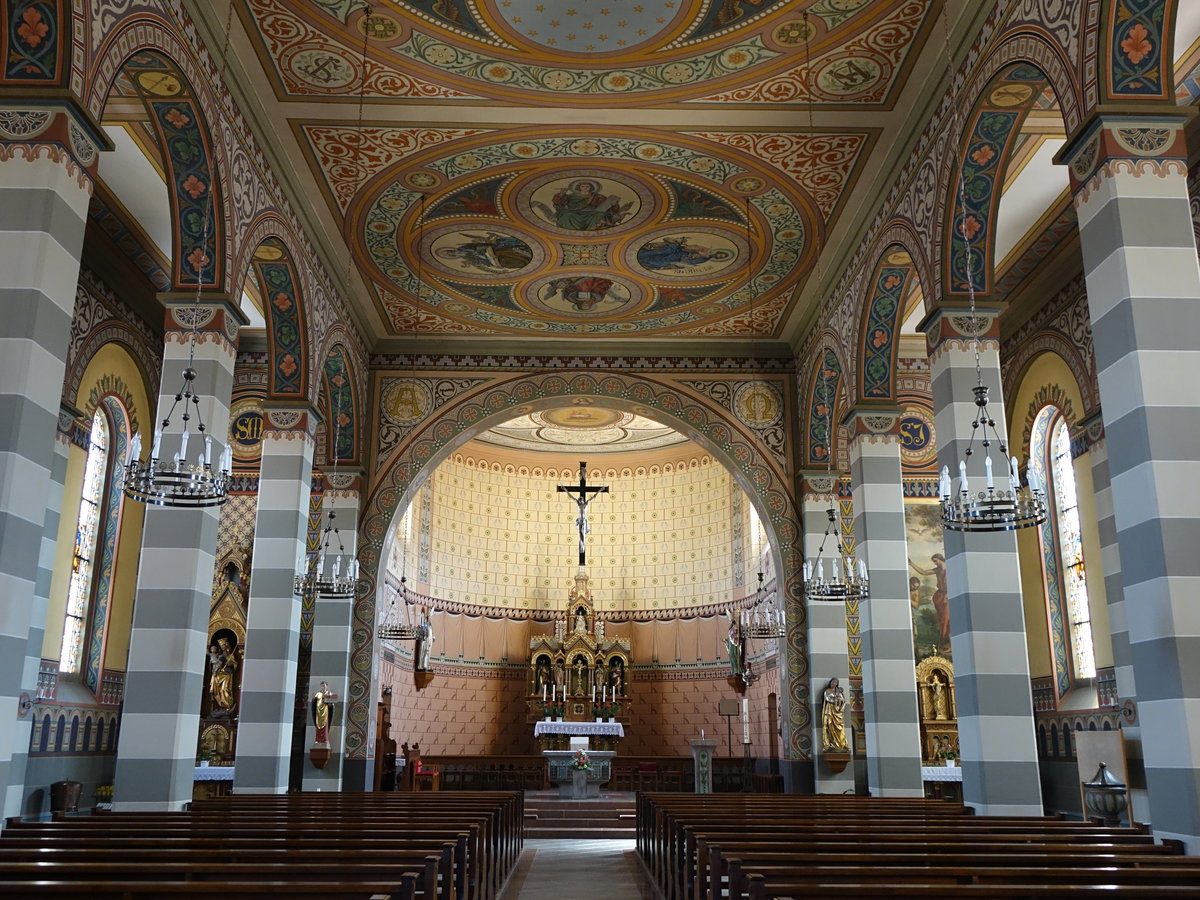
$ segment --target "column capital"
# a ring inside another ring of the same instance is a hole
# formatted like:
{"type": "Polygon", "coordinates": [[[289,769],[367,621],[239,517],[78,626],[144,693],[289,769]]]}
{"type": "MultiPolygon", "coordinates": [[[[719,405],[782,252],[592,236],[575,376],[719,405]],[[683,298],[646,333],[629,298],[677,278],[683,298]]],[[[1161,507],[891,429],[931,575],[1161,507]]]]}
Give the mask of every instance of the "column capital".
{"type": "Polygon", "coordinates": [[[319,416],[312,406],[305,402],[269,401],[262,404],[263,420],[263,431],[262,436],[264,452],[269,441],[284,440],[305,439],[310,441],[314,439],[319,416]]]}
{"type": "Polygon", "coordinates": [[[236,348],[238,330],[249,321],[228,292],[206,291],[197,296],[195,292],[162,292],[156,296],[164,307],[164,343],[184,343],[193,329],[201,336],[201,341],[215,340],[228,342],[231,352],[236,348]]]}
{"type": "Polygon", "coordinates": [[[321,475],[326,486],[324,491],[326,498],[345,499],[357,499],[365,492],[366,482],[366,474],[364,468],[352,466],[338,466],[328,465],[320,468],[321,475]]]}
{"type": "Polygon", "coordinates": [[[81,105],[72,98],[47,97],[46,101],[25,97],[18,104],[8,103],[0,104],[0,160],[23,158],[27,160],[45,157],[64,164],[78,179],[81,187],[90,187],[91,179],[95,176],[101,151],[113,150],[114,144],[81,105]]]}
{"type": "Polygon", "coordinates": [[[862,439],[867,439],[873,442],[885,439],[899,440],[899,425],[901,417],[901,410],[895,406],[871,407],[859,406],[848,411],[843,418],[843,424],[847,427],[849,440],[853,442],[862,439]]]}
{"type": "Polygon", "coordinates": [[[1181,174],[1186,176],[1187,151],[1185,130],[1190,112],[1185,110],[1172,114],[1164,110],[1151,114],[1134,114],[1112,111],[1102,111],[1092,116],[1058,152],[1053,159],[1055,163],[1067,166],[1073,193],[1085,196],[1105,178],[1122,168],[1132,172],[1157,172],[1182,165],[1181,174]]]}
{"type": "Polygon", "coordinates": [[[973,314],[968,308],[940,306],[931,311],[918,325],[918,330],[925,332],[931,365],[939,352],[945,349],[967,350],[975,338],[982,345],[992,345],[993,349],[999,349],[999,320],[1001,309],[994,307],[976,308],[973,314]]]}
{"type": "Polygon", "coordinates": [[[819,495],[830,495],[836,492],[838,474],[824,469],[812,469],[799,471],[801,493],[805,499],[819,495]]]}

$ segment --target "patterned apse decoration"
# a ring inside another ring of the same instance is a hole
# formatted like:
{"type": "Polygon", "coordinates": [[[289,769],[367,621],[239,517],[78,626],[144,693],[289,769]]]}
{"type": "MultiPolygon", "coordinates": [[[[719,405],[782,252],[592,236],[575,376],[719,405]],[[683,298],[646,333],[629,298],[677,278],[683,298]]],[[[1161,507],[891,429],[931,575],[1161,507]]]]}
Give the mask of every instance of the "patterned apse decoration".
{"type": "Polygon", "coordinates": [[[248,6],[282,96],[348,96],[359,89],[362,38],[369,39],[369,59],[364,77],[366,96],[394,99],[496,100],[524,104],[599,106],[660,104],[703,99],[711,102],[802,103],[808,102],[886,106],[894,102],[896,85],[929,26],[932,5],[925,0],[818,0],[807,5],[808,25],[796,3],[785,0],[729,0],[700,4],[511,3],[506,0],[440,0],[431,4],[382,0],[369,5],[359,0],[248,0],[248,6]],[[807,42],[813,58],[810,78],[800,52],[807,42]]]}
{"type": "Polygon", "coordinates": [[[210,139],[202,118],[200,105],[186,78],[170,60],[154,51],[142,51],[133,55],[125,64],[125,73],[149,112],[158,135],[158,144],[162,149],[173,218],[172,285],[175,289],[196,286],[201,277],[206,288],[223,284],[224,256],[224,205],[212,163],[213,156],[210,139]]]}
{"type": "Polygon", "coordinates": [[[1002,181],[1009,154],[1026,116],[1048,85],[1047,77],[1034,66],[1022,62],[998,74],[984,91],[971,117],[960,159],[961,172],[957,173],[951,185],[954,213],[947,221],[947,291],[964,296],[972,287],[976,294],[988,294],[992,288],[995,222],[1003,185],[1002,181]]]}
{"type": "MultiPolygon", "coordinates": [[[[410,501],[411,485],[445,456],[461,436],[512,418],[515,410],[528,408],[531,403],[561,397],[594,397],[599,404],[613,408],[644,408],[653,419],[695,434],[743,483],[756,486],[772,545],[778,548],[784,579],[779,591],[788,608],[788,666],[793,675],[807,668],[806,632],[800,572],[800,522],[790,487],[758,449],[759,442],[718,409],[680,392],[675,386],[649,378],[622,374],[577,374],[541,373],[518,376],[480,392],[448,401],[435,421],[426,421],[406,437],[364,504],[358,556],[362,575],[354,615],[346,745],[351,758],[365,758],[368,716],[374,712],[369,703],[377,580],[382,576],[382,547],[393,517],[410,501]]],[[[810,759],[809,710],[806,680],[792,677],[789,709],[790,758],[810,759]]]]}
{"type": "MultiPolygon", "coordinates": [[[[772,332],[786,313],[793,290],[811,269],[816,244],[809,236],[821,231],[840,203],[869,144],[868,133],[832,136],[780,133],[745,146],[722,146],[703,136],[595,127],[584,137],[574,129],[556,126],[518,134],[451,134],[436,142],[424,128],[426,147],[380,171],[349,210],[360,266],[379,287],[380,311],[394,334],[448,330],[460,333],[596,336],[772,332]],[[775,148],[782,161],[762,159],[761,143],[775,148]],[[419,252],[422,260],[420,279],[412,260],[419,252]]],[[[349,143],[344,128],[313,126],[303,130],[325,176],[331,205],[345,195],[337,148],[349,143]]],[[[416,136],[395,128],[372,128],[363,138],[373,154],[398,145],[417,146],[416,136]]]]}

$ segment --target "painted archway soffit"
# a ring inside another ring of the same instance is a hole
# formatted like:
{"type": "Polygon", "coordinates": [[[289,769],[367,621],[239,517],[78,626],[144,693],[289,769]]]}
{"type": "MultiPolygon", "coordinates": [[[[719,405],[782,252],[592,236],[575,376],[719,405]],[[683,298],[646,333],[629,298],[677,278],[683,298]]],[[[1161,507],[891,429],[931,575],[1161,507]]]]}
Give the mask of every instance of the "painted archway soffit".
{"type": "Polygon", "coordinates": [[[446,334],[715,337],[775,334],[788,313],[795,291],[811,270],[819,236],[837,214],[876,138],[876,131],[672,132],[659,129],[594,127],[582,134],[574,127],[506,128],[456,128],[313,123],[297,127],[333,214],[342,218],[360,268],[374,286],[377,306],[393,335],[446,334]]]}
{"type": "Polygon", "coordinates": [[[912,56],[919,52],[934,0],[816,0],[805,5],[787,0],[688,0],[677,3],[605,3],[600,0],[441,0],[420,4],[403,0],[373,0],[368,14],[366,0],[245,0],[239,8],[282,98],[345,98],[361,92],[364,37],[367,48],[365,91],[367,98],[422,101],[505,101],[527,105],[645,106],[694,101],[713,103],[787,103],[890,108],[912,56]],[[806,39],[812,64],[810,76],[804,60],[806,39]]]}

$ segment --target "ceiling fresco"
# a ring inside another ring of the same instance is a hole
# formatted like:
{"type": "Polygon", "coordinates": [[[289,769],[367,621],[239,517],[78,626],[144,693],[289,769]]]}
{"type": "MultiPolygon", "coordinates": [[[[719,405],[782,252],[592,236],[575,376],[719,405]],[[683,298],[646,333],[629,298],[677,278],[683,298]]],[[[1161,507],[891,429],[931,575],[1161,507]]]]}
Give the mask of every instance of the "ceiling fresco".
{"type": "MultiPolygon", "coordinates": [[[[309,205],[329,259],[348,261],[356,308],[371,339],[671,339],[696,347],[736,339],[790,340],[816,303],[814,275],[820,258],[845,252],[835,244],[847,213],[869,207],[898,149],[893,139],[920,117],[920,94],[945,71],[936,40],[943,0],[371,0],[234,0],[234,32],[229,45],[263,113],[261,122],[293,193],[309,205]]],[[[197,9],[219,40],[225,34],[217,12],[197,9]]]]}
{"type": "Polygon", "coordinates": [[[247,5],[261,38],[260,50],[281,96],[342,97],[362,91],[364,49],[366,45],[366,96],[393,99],[501,100],[518,103],[657,104],[685,102],[800,103],[888,105],[931,5],[927,0],[820,0],[805,4],[787,0],[713,0],[633,3],[623,0],[374,0],[368,15],[366,0],[248,0],[247,5]]]}
{"type": "Polygon", "coordinates": [[[515,418],[492,428],[476,437],[476,442],[520,450],[594,453],[644,451],[687,442],[687,437],[671,428],[636,414],[601,407],[572,405],[552,408],[515,418]]]}
{"type": "Polygon", "coordinates": [[[772,334],[787,309],[791,291],[810,269],[816,244],[872,138],[870,133],[810,134],[672,133],[595,126],[582,135],[577,129],[502,130],[368,129],[310,125],[301,129],[318,161],[329,201],[347,216],[360,267],[380,288],[377,298],[392,334],[432,334],[454,323],[456,333],[588,335],[772,334]],[[345,160],[362,135],[364,167],[357,172],[345,160]],[[365,176],[371,177],[364,189],[354,185],[365,176]]]}

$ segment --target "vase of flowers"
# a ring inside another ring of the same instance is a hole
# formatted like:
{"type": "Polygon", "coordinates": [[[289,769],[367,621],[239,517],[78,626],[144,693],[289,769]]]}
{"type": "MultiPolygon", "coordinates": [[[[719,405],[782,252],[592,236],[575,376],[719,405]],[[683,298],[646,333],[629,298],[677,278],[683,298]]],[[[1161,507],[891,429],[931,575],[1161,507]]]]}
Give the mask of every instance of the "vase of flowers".
{"type": "Polygon", "coordinates": [[[587,782],[588,774],[592,769],[592,762],[587,752],[582,749],[577,749],[572,757],[568,767],[571,772],[572,782],[571,799],[578,800],[586,799],[588,794],[588,787],[587,782]]]}

